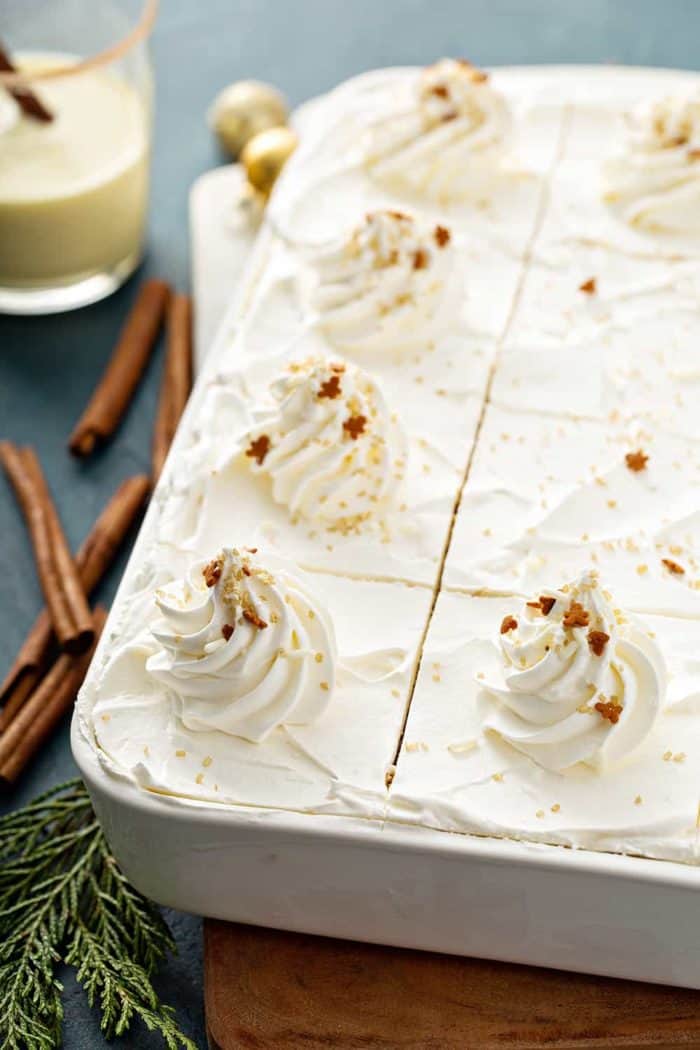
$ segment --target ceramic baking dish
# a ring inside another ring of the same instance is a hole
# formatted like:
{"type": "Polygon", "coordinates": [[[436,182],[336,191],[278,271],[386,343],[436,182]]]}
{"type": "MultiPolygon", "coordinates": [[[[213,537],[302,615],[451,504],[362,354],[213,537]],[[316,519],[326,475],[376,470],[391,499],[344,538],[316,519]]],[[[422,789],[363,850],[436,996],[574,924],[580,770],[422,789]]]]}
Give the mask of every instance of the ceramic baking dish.
{"type": "MultiPolygon", "coordinates": [[[[218,805],[172,798],[147,792],[102,770],[89,729],[78,706],[72,728],[72,749],[111,845],[127,875],[139,889],[162,904],[212,917],[305,932],[700,988],[700,866],[442,832],[384,821],[218,805]]],[[[602,91],[633,94],[653,78],[661,91],[689,79],[690,74],[659,70],[571,67],[499,71],[499,77],[538,79],[546,87],[596,78],[602,91]]],[[[229,311],[207,360],[205,373],[216,369],[217,345],[229,340],[266,252],[263,232],[249,267],[249,281],[229,311]]],[[[116,609],[139,571],[141,554],[156,523],[157,492],[114,603],[116,609]]],[[[186,412],[184,427],[197,416],[199,400],[197,389],[186,412]]],[[[109,622],[97,656],[110,643],[109,622]]],[[[180,442],[176,440],[171,456],[177,457],[180,442]]]]}

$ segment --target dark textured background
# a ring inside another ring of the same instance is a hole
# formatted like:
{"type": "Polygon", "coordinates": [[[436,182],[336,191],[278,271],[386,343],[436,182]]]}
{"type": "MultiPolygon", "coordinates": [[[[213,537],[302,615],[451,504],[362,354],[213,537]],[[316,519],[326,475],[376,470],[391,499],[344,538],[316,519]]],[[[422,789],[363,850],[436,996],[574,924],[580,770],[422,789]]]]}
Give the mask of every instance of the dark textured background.
{"type": "MultiPolygon", "coordinates": [[[[295,104],[362,70],[385,65],[428,62],[444,54],[464,55],[481,64],[591,62],[700,67],[700,2],[694,0],[358,0],[164,0],[153,44],[157,83],[156,126],[149,249],[145,271],[163,276],[184,290],[188,284],[187,193],[194,178],[219,160],[203,116],[216,91],[234,79],[253,76],[278,84],[295,104]]],[[[76,545],[119,480],[133,472],[146,469],[160,363],[157,357],[114,444],[87,465],[76,464],[65,452],[65,438],[93,387],[136,289],[134,280],[110,300],[69,315],[35,319],[0,317],[0,435],[37,445],[72,543],[76,545]]],[[[27,540],[10,492],[0,482],[0,668],[10,662],[39,606],[40,597],[27,540]]],[[[181,951],[156,983],[164,998],[176,1005],[183,1029],[204,1049],[200,922],[191,916],[169,914],[181,951]]],[[[75,771],[69,751],[67,724],[15,791],[0,801],[2,808],[13,808],[75,771]]],[[[68,974],[64,1046],[70,1050],[96,1050],[104,1044],[96,1022],[68,974]]],[[[121,1042],[124,1047],[147,1050],[163,1045],[160,1039],[139,1030],[121,1042]]],[[[101,596],[110,600],[123,565],[121,561],[105,585],[101,596]]]]}

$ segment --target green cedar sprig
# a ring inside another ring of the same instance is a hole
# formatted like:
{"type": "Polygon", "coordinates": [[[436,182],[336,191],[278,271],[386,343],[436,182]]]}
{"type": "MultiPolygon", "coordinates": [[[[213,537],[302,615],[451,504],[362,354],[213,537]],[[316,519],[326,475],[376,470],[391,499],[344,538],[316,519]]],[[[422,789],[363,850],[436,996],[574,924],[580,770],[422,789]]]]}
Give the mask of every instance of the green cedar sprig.
{"type": "Polygon", "coordinates": [[[150,980],[167,954],[176,950],[173,938],[158,908],[130,886],[111,854],[82,782],[76,779],[49,790],[26,807],[0,819],[0,1050],[52,1050],[60,1046],[63,1011],[57,968],[62,963],[74,966],[91,1005],[100,1004],[102,1030],[107,1039],[124,1034],[136,1018],[161,1035],[168,1050],[198,1050],[178,1028],[172,1007],[160,1003],[150,980]]]}

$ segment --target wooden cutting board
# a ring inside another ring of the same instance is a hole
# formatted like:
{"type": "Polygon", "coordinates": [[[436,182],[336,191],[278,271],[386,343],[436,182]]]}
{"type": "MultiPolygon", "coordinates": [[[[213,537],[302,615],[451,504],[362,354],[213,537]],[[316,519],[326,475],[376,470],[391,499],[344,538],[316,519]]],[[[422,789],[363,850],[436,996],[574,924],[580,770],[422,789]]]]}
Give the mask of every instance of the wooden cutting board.
{"type": "Polygon", "coordinates": [[[700,992],[472,959],[460,958],[329,939],[207,920],[205,924],[205,1007],[211,1050],[417,1050],[527,1050],[544,1047],[565,1050],[600,1048],[700,1048],[700,992]]]}

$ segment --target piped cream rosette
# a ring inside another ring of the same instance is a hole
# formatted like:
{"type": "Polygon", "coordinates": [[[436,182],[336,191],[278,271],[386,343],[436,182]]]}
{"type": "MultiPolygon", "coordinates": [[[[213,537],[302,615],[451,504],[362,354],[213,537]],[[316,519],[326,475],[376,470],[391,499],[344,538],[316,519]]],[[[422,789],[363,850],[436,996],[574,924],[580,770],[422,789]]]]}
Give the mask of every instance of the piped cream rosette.
{"type": "Polygon", "coordinates": [[[415,217],[399,210],[381,210],[367,214],[361,222],[338,242],[317,250],[310,255],[306,279],[302,281],[301,294],[307,314],[333,344],[343,349],[357,351],[388,351],[427,343],[451,322],[459,308],[461,284],[451,230],[447,226],[415,217]]]}
{"type": "Polygon", "coordinates": [[[341,529],[350,528],[390,507],[395,501],[408,454],[407,441],[401,425],[388,408],[379,384],[369,373],[352,364],[313,358],[292,364],[271,385],[270,392],[276,406],[266,412],[244,440],[244,454],[252,472],[270,477],[273,500],[288,507],[291,515],[341,529]]]}
{"type": "Polygon", "coordinates": [[[280,724],[309,724],[321,716],[331,699],[335,680],[337,657],[333,625],[325,610],[302,582],[285,569],[270,573],[252,551],[227,548],[209,563],[196,563],[186,578],[160,588],[155,596],[161,617],[151,630],[159,649],[146,662],[147,672],[167,687],[176,713],[186,729],[194,731],[215,730],[259,743],[280,724]]]}
{"type": "Polygon", "coordinates": [[[491,702],[484,726],[547,769],[561,772],[579,762],[600,769],[625,758],[639,746],[651,730],[663,703],[666,686],[666,672],[663,657],[652,637],[639,622],[614,607],[613,601],[592,572],[586,572],[575,582],[558,591],[547,591],[517,608],[502,621],[498,642],[502,656],[502,682],[490,682],[485,686],[491,702]]]}
{"type": "Polygon", "coordinates": [[[511,117],[506,101],[493,87],[489,76],[465,60],[445,58],[426,68],[367,125],[365,163],[372,177],[393,188],[406,189],[440,200],[459,199],[500,164],[511,128],[511,117]]]}
{"type": "Polygon", "coordinates": [[[678,234],[700,234],[700,92],[685,95],[671,96],[640,106],[627,116],[627,138],[621,152],[607,161],[603,174],[603,194],[606,201],[619,208],[622,218],[632,226],[651,232],[678,234]]]}

